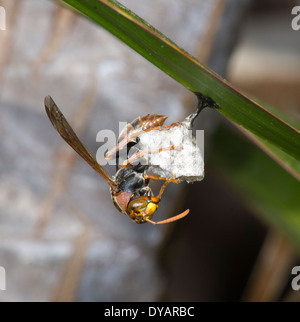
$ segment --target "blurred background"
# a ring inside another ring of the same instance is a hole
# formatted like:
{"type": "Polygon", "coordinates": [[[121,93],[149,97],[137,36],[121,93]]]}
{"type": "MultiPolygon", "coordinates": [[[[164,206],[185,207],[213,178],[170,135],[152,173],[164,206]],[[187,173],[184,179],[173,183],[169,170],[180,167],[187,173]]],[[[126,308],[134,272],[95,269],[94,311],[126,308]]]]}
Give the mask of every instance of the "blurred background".
{"type": "MultiPolygon", "coordinates": [[[[273,219],[271,210],[262,211],[258,200],[239,186],[242,177],[244,186],[260,187],[264,195],[264,174],[269,172],[268,183],[289,194],[300,194],[299,183],[255,146],[216,111],[203,110],[194,127],[205,130],[205,149],[206,175],[203,181],[195,184],[169,185],[154,219],[158,221],[190,208],[191,212],[185,219],[165,226],[137,225],[116,210],[111,201],[108,186],[57,134],[47,118],[43,104],[45,95],[51,95],[72,125],[76,133],[94,154],[102,143],[95,141],[98,130],[109,129],[118,134],[120,122],[130,122],[138,116],[153,113],[168,115],[168,124],[181,120],[196,108],[197,100],[192,94],[107,32],[82,17],[50,0],[1,0],[0,4],[6,12],[6,30],[0,30],[0,214],[0,265],[6,269],[6,291],[0,291],[0,301],[288,301],[299,301],[299,294],[291,288],[292,268],[300,264],[299,249],[279,220],[273,219]],[[252,181],[241,171],[246,159],[253,161],[252,181]],[[288,187],[280,187],[281,174],[291,182],[288,187]],[[265,161],[268,167],[257,172],[255,166],[265,161]]],[[[300,32],[292,29],[292,8],[300,3],[290,0],[262,1],[248,0],[152,0],[123,0],[122,3],[215,71],[246,93],[287,111],[295,119],[299,119],[299,102],[300,32]]],[[[290,212],[298,218],[300,214],[296,205],[290,212]]],[[[107,171],[113,176],[115,169],[107,167],[107,171]]],[[[155,192],[160,186],[153,185],[155,192]]]]}

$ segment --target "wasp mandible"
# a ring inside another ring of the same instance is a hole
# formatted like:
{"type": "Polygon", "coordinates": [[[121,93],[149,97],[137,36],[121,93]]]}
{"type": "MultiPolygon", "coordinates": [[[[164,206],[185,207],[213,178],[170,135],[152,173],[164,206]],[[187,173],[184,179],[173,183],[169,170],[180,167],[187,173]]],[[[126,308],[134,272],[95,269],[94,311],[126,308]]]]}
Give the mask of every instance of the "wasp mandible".
{"type": "MultiPolygon", "coordinates": [[[[132,160],[138,159],[141,153],[153,153],[160,152],[161,148],[156,151],[140,151],[130,159],[125,162],[112,178],[107,173],[97,162],[96,160],[79,139],[62,113],[51,97],[47,96],[45,99],[45,106],[47,114],[53,126],[66,142],[106,181],[110,187],[111,197],[114,204],[117,209],[124,214],[128,215],[132,220],[139,224],[147,222],[155,225],[169,223],[182,218],[189,213],[189,209],[180,214],[165,220],[157,222],[151,221],[152,217],[159,205],[163,193],[166,187],[171,182],[179,184],[180,180],[173,178],[167,178],[146,174],[148,166],[140,164],[134,165],[131,164],[132,160]],[[154,196],[149,184],[150,180],[158,180],[165,181],[160,190],[158,195],[154,196]]],[[[137,140],[138,136],[141,132],[170,127],[177,125],[179,123],[174,123],[168,126],[163,126],[164,121],[166,120],[167,116],[153,114],[138,118],[126,126],[120,135],[119,142],[116,147],[105,156],[109,159],[129,144],[134,144],[137,140]]],[[[191,124],[201,110],[199,107],[196,113],[191,114],[190,119],[191,124]]],[[[177,149],[172,146],[168,149],[177,149]]]]}

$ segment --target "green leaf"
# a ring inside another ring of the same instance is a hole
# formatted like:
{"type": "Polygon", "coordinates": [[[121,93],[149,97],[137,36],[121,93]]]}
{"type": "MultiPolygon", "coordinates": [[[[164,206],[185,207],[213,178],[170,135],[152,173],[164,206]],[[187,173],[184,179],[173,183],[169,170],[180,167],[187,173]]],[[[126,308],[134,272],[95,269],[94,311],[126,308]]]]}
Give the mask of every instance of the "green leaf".
{"type": "MultiPolygon", "coordinates": [[[[235,89],[227,82],[219,76],[210,70],[163,35],[158,31],[128,9],[116,1],[108,0],[61,0],[76,9],[98,24],[105,28],[125,43],[143,56],[163,71],[193,92],[198,92],[213,99],[220,107],[218,111],[263,141],[265,148],[274,147],[272,153],[285,164],[287,158],[293,158],[297,164],[300,160],[300,132],[279,118],[263,107],[239,92],[235,89]]],[[[300,176],[299,165],[294,166],[293,172],[297,169],[300,176]]]]}
{"type": "Polygon", "coordinates": [[[211,160],[214,164],[222,173],[231,187],[233,187],[237,195],[243,200],[257,213],[279,230],[285,233],[295,244],[300,250],[300,204],[299,200],[300,190],[300,182],[290,175],[268,156],[248,141],[227,127],[223,126],[215,133],[211,155],[211,160]]]}

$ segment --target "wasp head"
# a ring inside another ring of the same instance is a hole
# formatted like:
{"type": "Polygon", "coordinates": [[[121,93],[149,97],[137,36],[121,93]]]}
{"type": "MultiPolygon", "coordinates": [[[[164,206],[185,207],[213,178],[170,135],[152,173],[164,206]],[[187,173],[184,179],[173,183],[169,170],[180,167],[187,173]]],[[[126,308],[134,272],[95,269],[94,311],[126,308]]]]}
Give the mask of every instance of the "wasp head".
{"type": "Polygon", "coordinates": [[[153,215],[156,210],[157,210],[160,199],[156,197],[150,196],[143,196],[132,199],[129,203],[127,208],[127,212],[129,216],[129,217],[137,223],[141,224],[146,222],[150,222],[153,215]]]}

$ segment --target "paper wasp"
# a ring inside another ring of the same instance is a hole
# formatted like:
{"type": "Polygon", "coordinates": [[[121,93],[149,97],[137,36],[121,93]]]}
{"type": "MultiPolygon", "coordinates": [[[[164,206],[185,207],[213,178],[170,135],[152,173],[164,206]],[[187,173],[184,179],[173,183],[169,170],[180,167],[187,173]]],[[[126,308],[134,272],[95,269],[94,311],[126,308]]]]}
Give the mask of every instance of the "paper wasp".
{"type": "MultiPolygon", "coordinates": [[[[127,215],[138,224],[148,222],[155,225],[173,222],[184,217],[189,213],[188,209],[182,213],[171,218],[157,222],[152,221],[151,219],[159,204],[164,190],[170,182],[179,183],[179,180],[172,178],[166,178],[145,174],[148,166],[139,164],[135,165],[131,165],[132,159],[129,159],[117,172],[111,179],[107,173],[97,162],[77,136],[58,107],[49,95],[45,99],[45,106],[47,114],[53,126],[66,142],[109,184],[112,200],[116,208],[122,213],[127,215]],[[150,180],[160,180],[165,181],[160,190],[158,195],[154,196],[151,189],[148,185],[150,180]]],[[[169,126],[162,126],[168,116],[158,115],[147,115],[136,119],[131,123],[127,125],[120,135],[119,142],[113,150],[109,151],[106,157],[110,158],[115,154],[128,145],[136,143],[138,136],[141,132],[170,127],[178,125],[180,123],[174,123],[169,126]]],[[[155,151],[140,151],[132,158],[138,160],[140,153],[156,153],[162,149],[155,151]]],[[[196,112],[190,116],[191,124],[200,111],[200,107],[196,112]]],[[[168,149],[174,149],[177,147],[171,147],[168,149]]]]}

